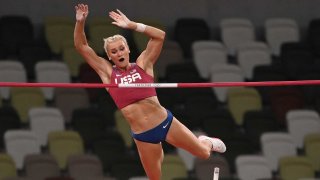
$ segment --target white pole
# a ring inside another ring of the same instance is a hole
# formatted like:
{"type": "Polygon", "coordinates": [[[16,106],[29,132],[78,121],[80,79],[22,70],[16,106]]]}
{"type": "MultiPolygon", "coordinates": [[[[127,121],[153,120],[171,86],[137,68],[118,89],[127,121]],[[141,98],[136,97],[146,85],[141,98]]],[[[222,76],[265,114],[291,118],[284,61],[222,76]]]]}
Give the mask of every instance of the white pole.
{"type": "Polygon", "coordinates": [[[219,168],[217,167],[215,167],[214,170],[213,180],[218,180],[219,178],[219,168]]]}
{"type": "Polygon", "coordinates": [[[152,87],[157,88],[177,88],[178,86],[178,84],[176,83],[133,83],[131,84],[118,84],[118,87],[121,88],[154,88],[152,87]]]}

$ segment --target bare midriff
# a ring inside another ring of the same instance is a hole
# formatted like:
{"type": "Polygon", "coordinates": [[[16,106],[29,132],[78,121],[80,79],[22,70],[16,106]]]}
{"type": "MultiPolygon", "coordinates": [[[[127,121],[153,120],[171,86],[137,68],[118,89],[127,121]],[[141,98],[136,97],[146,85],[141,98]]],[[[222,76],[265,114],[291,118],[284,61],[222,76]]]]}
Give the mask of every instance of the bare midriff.
{"type": "Polygon", "coordinates": [[[132,131],[137,134],[148,130],[153,128],[160,124],[163,120],[165,120],[167,116],[167,112],[165,108],[161,106],[156,96],[152,96],[129,105],[121,109],[121,111],[124,116],[128,122],[130,126],[132,131]]]}

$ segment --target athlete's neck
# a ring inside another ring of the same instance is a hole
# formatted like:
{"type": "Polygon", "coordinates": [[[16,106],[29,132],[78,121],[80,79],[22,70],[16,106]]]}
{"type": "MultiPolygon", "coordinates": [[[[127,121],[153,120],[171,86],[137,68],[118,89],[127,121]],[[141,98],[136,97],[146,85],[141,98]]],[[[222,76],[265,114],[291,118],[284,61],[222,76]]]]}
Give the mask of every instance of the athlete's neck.
{"type": "Polygon", "coordinates": [[[124,67],[120,67],[116,66],[118,70],[119,69],[121,71],[126,71],[130,69],[131,67],[131,63],[127,63],[129,64],[124,67]]]}

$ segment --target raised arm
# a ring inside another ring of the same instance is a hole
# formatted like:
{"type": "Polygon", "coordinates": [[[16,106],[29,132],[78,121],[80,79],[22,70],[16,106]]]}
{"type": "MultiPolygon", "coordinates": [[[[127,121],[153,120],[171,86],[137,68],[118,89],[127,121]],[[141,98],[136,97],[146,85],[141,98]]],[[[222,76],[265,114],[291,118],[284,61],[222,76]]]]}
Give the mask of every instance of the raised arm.
{"type": "Polygon", "coordinates": [[[75,6],[76,14],[76,22],[74,32],[74,43],[75,47],[79,53],[83,56],[86,61],[99,75],[103,80],[104,82],[109,81],[112,68],[111,64],[108,62],[103,58],[98,56],[94,51],[88,44],[86,36],[84,31],[85,23],[87,17],[89,12],[88,10],[88,6],[83,4],[79,4],[75,6]]]}
{"type": "Polygon", "coordinates": [[[108,15],[114,20],[113,24],[126,29],[129,29],[137,31],[146,35],[151,38],[150,39],[146,48],[137,59],[137,62],[143,69],[148,70],[148,68],[152,68],[154,63],[156,62],[161,52],[161,51],[165,37],[165,32],[157,28],[132,21],[127,18],[120,10],[117,10],[117,12],[111,11],[108,15]]]}

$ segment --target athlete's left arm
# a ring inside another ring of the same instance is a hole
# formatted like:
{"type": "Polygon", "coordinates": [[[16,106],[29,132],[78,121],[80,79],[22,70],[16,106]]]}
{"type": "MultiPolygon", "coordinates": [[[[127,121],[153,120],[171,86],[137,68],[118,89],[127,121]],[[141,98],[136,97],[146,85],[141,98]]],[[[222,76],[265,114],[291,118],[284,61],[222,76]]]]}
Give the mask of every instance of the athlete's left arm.
{"type": "Polygon", "coordinates": [[[138,61],[142,61],[141,65],[142,65],[144,69],[145,69],[151,66],[152,68],[153,66],[157,60],[161,52],[162,48],[165,38],[165,32],[157,28],[150,26],[146,25],[145,31],[143,32],[142,32],[150,38],[149,42],[147,44],[146,48],[141,54],[138,59],[138,61]]]}
{"type": "Polygon", "coordinates": [[[126,15],[124,14],[119,10],[116,11],[118,12],[112,11],[108,15],[115,21],[111,23],[122,28],[134,30],[138,32],[143,33],[149,37],[150,39],[145,50],[140,55],[137,60],[137,64],[143,69],[148,71],[152,69],[154,64],[158,58],[161,52],[161,51],[165,37],[165,32],[157,28],[147,25],[140,23],[135,22],[126,17],[126,15]]]}

